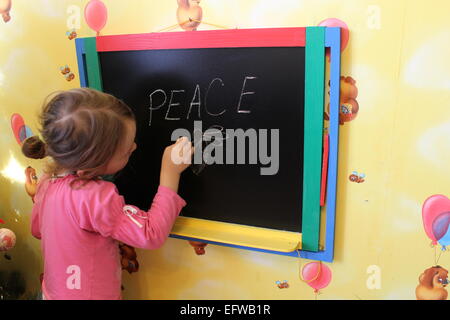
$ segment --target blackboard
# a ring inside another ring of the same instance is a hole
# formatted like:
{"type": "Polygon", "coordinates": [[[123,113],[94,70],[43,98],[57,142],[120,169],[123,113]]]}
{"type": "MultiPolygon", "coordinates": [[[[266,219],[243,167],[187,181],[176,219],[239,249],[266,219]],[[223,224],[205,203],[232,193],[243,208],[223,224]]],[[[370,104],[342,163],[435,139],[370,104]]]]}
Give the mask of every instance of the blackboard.
{"type": "MultiPolygon", "coordinates": [[[[181,215],[191,217],[273,229],[301,232],[303,165],[305,47],[251,47],[246,48],[218,48],[116,51],[98,53],[103,90],[124,100],[134,110],[137,121],[137,131],[136,142],[138,146],[125,169],[116,177],[115,183],[127,202],[143,209],[148,209],[158,186],[161,158],[164,148],[171,143],[171,133],[178,128],[187,128],[192,134],[195,121],[201,121],[203,131],[211,127],[227,129],[266,129],[269,142],[273,129],[279,129],[279,164],[277,173],[273,175],[261,175],[261,168],[269,166],[260,163],[250,164],[248,154],[245,164],[215,164],[206,166],[197,176],[189,167],[182,175],[179,194],[188,202],[181,215]],[[166,103],[156,110],[149,110],[159,106],[166,99],[166,103]],[[173,104],[168,112],[169,102],[173,104]]],[[[258,142],[264,137],[257,135],[258,142]]]]}

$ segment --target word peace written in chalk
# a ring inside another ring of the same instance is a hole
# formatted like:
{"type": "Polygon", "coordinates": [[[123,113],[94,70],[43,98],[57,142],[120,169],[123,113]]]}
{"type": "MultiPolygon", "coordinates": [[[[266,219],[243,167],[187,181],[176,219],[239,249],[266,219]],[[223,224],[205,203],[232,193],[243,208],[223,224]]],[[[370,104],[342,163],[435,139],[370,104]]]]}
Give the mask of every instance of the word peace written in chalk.
{"type": "MultiPolygon", "coordinates": [[[[151,126],[152,120],[152,112],[158,110],[165,105],[168,99],[167,93],[162,89],[156,89],[149,95],[150,105],[149,109],[150,111],[149,126],[151,126]],[[156,99],[164,101],[161,103],[155,103],[156,99]],[[163,99],[160,99],[162,95],[163,99]]],[[[215,78],[209,83],[204,100],[204,108],[207,114],[215,117],[223,115],[228,110],[225,108],[219,112],[212,112],[207,106],[208,98],[212,91],[216,91],[225,86],[224,81],[220,78],[215,78]]],[[[242,85],[238,103],[236,109],[237,113],[244,114],[248,114],[252,111],[244,108],[243,98],[246,96],[255,94],[255,91],[247,91],[246,87],[251,80],[258,79],[254,76],[245,76],[242,85]]],[[[171,90],[167,110],[165,116],[165,120],[170,120],[174,121],[182,119],[179,117],[175,117],[171,115],[171,111],[177,107],[180,107],[180,103],[177,100],[177,95],[183,94],[186,91],[181,89],[179,90],[171,90]]],[[[186,115],[186,119],[189,119],[192,111],[197,108],[198,118],[201,118],[201,94],[200,85],[196,84],[193,96],[189,105],[189,109],[186,115]]]]}

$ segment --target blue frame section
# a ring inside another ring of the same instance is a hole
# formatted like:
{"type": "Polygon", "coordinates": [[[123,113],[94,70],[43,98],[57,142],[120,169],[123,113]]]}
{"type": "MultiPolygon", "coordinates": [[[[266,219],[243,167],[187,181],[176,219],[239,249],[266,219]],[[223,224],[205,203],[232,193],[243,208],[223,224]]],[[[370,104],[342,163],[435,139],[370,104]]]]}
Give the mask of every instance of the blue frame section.
{"type": "MultiPolygon", "coordinates": [[[[327,262],[332,262],[334,258],[335,220],[336,206],[337,176],[338,147],[339,129],[339,106],[340,84],[340,28],[334,27],[327,27],[325,33],[325,46],[331,49],[330,95],[329,146],[330,146],[329,153],[327,183],[326,214],[326,224],[325,249],[317,252],[299,250],[295,250],[291,252],[282,252],[235,245],[175,235],[170,235],[171,238],[193,241],[199,241],[205,243],[260,252],[289,256],[298,258],[299,254],[301,258],[327,262]]],[[[88,87],[87,73],[85,69],[85,50],[83,37],[75,39],[80,85],[82,87],[88,87]]]]}
{"type": "Polygon", "coordinates": [[[84,38],[76,38],[75,40],[76,52],[77,57],[80,86],[83,87],[88,87],[87,76],[85,70],[85,63],[86,63],[84,54],[85,54],[84,42],[84,38]]]}

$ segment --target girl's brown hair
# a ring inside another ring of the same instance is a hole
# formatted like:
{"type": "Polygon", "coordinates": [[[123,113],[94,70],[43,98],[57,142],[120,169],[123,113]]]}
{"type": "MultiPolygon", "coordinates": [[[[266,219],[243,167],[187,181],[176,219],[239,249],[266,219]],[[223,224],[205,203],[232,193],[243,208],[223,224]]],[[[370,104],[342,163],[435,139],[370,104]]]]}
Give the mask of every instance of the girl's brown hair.
{"type": "Polygon", "coordinates": [[[84,172],[78,178],[85,181],[97,178],[105,164],[111,159],[125,134],[125,119],[135,120],[134,115],[131,109],[121,100],[109,94],[86,88],[79,88],[66,91],[58,92],[44,104],[40,119],[41,133],[43,141],[36,135],[25,140],[22,146],[22,151],[26,157],[38,159],[50,156],[55,164],[46,169],[47,173],[53,174],[63,170],[84,172]]]}

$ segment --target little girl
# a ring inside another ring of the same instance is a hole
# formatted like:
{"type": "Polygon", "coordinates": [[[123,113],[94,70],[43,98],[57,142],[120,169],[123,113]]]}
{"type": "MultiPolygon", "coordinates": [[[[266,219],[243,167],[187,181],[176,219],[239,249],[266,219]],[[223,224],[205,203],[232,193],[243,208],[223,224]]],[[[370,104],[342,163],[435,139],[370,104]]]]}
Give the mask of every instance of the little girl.
{"type": "Polygon", "coordinates": [[[153,249],[160,247],[168,236],[175,220],[186,203],[177,193],[180,175],[189,165],[193,150],[191,143],[185,138],[178,139],[176,143],[166,148],[163,154],[158,191],[148,212],[126,204],[113,183],[101,180],[100,176],[114,174],[124,168],[136,146],[134,142],[136,130],[135,118],[130,108],[122,101],[108,94],[83,88],[58,93],[44,106],[40,119],[42,140],[35,136],[25,140],[22,150],[26,156],[37,159],[48,156],[52,159],[37,187],[32,214],[31,229],[33,236],[41,240],[44,263],[44,275],[42,286],[44,299],[121,299],[121,270],[118,241],[138,248],[153,249]],[[172,162],[174,155],[180,158],[172,162]]]}

